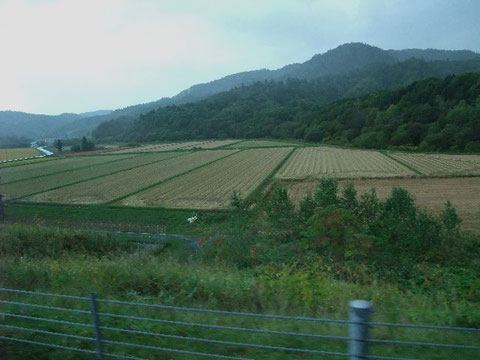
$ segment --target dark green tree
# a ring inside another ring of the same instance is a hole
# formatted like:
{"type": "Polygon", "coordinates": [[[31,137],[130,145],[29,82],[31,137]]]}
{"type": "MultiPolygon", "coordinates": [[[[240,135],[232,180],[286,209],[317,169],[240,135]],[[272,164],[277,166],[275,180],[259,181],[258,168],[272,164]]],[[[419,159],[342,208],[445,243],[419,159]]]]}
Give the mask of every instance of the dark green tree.
{"type": "Polygon", "coordinates": [[[60,152],[63,150],[63,143],[60,139],[56,139],[58,140],[55,140],[54,145],[56,149],[57,149],[59,153],[60,152]]]}

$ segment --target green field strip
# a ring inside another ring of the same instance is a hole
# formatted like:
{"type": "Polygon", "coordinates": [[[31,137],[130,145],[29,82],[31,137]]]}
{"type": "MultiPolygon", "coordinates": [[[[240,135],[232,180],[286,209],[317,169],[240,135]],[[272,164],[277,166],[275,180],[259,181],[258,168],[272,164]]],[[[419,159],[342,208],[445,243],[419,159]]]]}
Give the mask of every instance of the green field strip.
{"type": "MultiPolygon", "coordinates": [[[[173,176],[146,187],[139,190],[120,197],[113,200],[105,204],[113,204],[129,197],[137,194],[152,188],[168,182],[192,172],[201,168],[209,165],[229,157],[239,153],[243,151],[244,150],[238,150],[240,151],[233,152],[225,156],[207,163],[188,170],[179,174],[173,176]]],[[[229,150],[233,150],[231,149],[226,149],[229,150]]],[[[217,149],[213,149],[211,150],[215,150],[217,149]]]]}
{"type": "Polygon", "coordinates": [[[261,193],[264,188],[273,178],[276,174],[281,168],[290,158],[298,148],[293,148],[279,163],[263,181],[258,185],[256,189],[253,190],[249,196],[247,196],[246,200],[251,200],[253,199],[261,193]]]}
{"type": "Polygon", "coordinates": [[[43,163],[55,160],[60,160],[61,158],[54,156],[48,156],[50,157],[36,158],[13,162],[0,163],[0,170],[5,169],[9,169],[11,168],[25,166],[34,164],[39,163],[43,163]]]}
{"type": "Polygon", "coordinates": [[[412,171],[416,174],[422,176],[426,175],[414,167],[400,160],[393,157],[385,151],[377,151],[381,154],[394,161],[412,171]]]}
{"type": "MultiPolygon", "coordinates": [[[[57,186],[32,193],[31,193],[10,199],[8,200],[18,200],[33,196],[50,191],[56,190],[62,188],[81,183],[112,175],[122,172],[154,164],[158,162],[169,160],[173,158],[181,156],[186,154],[172,154],[172,156],[162,159],[126,168],[121,169],[100,175],[87,178],[77,181],[70,183],[57,186]]],[[[137,157],[130,157],[121,160],[130,160],[137,157]]],[[[109,162],[100,165],[108,165],[112,163],[109,162]]],[[[57,173],[53,175],[58,175],[57,173]]]]}
{"type": "MultiPolygon", "coordinates": [[[[75,205],[47,203],[43,204],[22,202],[6,202],[5,209],[8,222],[23,223],[37,223],[40,218],[43,225],[64,226],[90,230],[95,229],[111,229],[123,231],[159,231],[155,228],[165,226],[169,232],[177,232],[193,234],[202,234],[203,225],[198,222],[191,224],[185,220],[191,216],[193,210],[187,209],[169,209],[157,207],[135,207],[104,205],[75,205]]],[[[209,218],[214,217],[214,222],[223,222],[228,216],[228,211],[222,210],[196,211],[197,214],[208,214],[209,218]]]]}
{"type": "MultiPolygon", "coordinates": [[[[30,180],[39,178],[63,173],[82,169],[111,163],[128,159],[136,156],[134,155],[127,154],[123,155],[119,155],[122,157],[119,159],[115,159],[103,161],[98,163],[82,165],[78,167],[56,171],[49,173],[26,177],[4,182],[3,184],[9,184],[17,182],[30,180]]],[[[81,158],[75,158],[81,160],[89,160],[89,157],[83,157],[81,158]]],[[[61,160],[71,160],[68,158],[62,158],[61,160]]],[[[48,165],[50,164],[45,164],[48,165]]],[[[31,169],[33,168],[28,168],[31,169]]]]}
{"type": "MultiPolygon", "coordinates": [[[[205,155],[201,152],[194,152],[188,154],[184,153],[173,156],[161,161],[157,161],[151,164],[140,166],[144,169],[138,171],[137,167],[130,169],[117,172],[113,174],[102,176],[42,192],[23,197],[21,197],[29,202],[46,203],[73,204],[102,204],[109,203],[119,197],[126,192],[131,193],[128,189],[132,187],[137,191],[138,188],[142,189],[147,186],[141,186],[142,183],[147,183],[163,172],[168,171],[175,172],[179,166],[183,166],[190,167],[188,160],[194,163],[201,161],[200,157],[205,155]],[[158,162],[163,162],[174,160],[159,168],[155,166],[158,162]],[[179,164],[177,158],[189,159],[179,164]],[[80,189],[77,185],[83,185],[80,189]]],[[[234,152],[234,150],[221,150],[218,152],[234,152]]]]}

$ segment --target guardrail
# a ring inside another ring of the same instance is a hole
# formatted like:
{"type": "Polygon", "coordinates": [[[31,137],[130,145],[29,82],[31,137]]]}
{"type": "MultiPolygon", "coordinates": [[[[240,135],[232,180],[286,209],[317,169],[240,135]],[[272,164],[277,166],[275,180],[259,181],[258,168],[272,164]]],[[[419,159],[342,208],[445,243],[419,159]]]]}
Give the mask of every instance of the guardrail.
{"type": "MultiPolygon", "coordinates": [[[[373,345],[388,345],[398,347],[412,347],[439,351],[453,349],[457,358],[480,358],[480,329],[475,328],[375,322],[369,321],[373,311],[370,302],[362,300],[350,301],[349,320],[290,316],[203,309],[98,298],[94,292],[87,297],[56,294],[5,288],[0,288],[0,301],[1,307],[0,339],[11,344],[29,344],[92,355],[99,359],[112,358],[130,359],[153,358],[157,352],[190,356],[229,359],[269,358],[315,358],[328,356],[353,359],[380,359],[403,360],[402,350],[393,350],[393,356],[369,355],[373,345]],[[471,344],[442,343],[371,338],[368,332],[375,328],[400,329],[444,332],[470,335],[471,344]],[[325,326],[341,326],[348,335],[321,334],[298,331],[299,324],[308,324],[315,329],[321,324],[325,326]],[[290,345],[257,343],[242,341],[242,334],[258,337],[265,335],[269,336],[269,342],[278,338],[287,339],[290,345]],[[229,325],[198,321],[195,317],[208,315],[231,320],[229,325]],[[113,307],[133,307],[135,312],[127,311],[122,313],[107,311],[113,307]],[[231,325],[239,319],[255,323],[256,327],[231,325]],[[271,329],[270,321],[283,321],[281,330],[271,329]],[[208,344],[207,350],[197,351],[192,344],[208,344]],[[177,318],[177,313],[188,314],[195,319],[183,320],[177,318]],[[30,296],[43,302],[17,301],[30,296]],[[192,336],[200,330],[205,330],[208,337],[192,336]],[[159,311],[164,311],[164,318],[151,317],[159,311]],[[334,345],[321,343],[322,348],[317,348],[320,341],[334,341],[334,345]],[[146,324],[143,329],[130,327],[141,323],[146,324]],[[119,335],[129,336],[128,340],[119,341],[119,335]],[[72,321],[74,317],[83,317],[83,321],[72,321]],[[293,324],[294,330],[286,332],[285,328],[292,328],[293,324]],[[55,343],[51,338],[59,339],[55,343]],[[258,322],[265,327],[258,327],[258,322]],[[54,303],[46,305],[49,301],[54,303]]],[[[423,358],[442,358],[437,351],[423,352],[423,358]]]]}

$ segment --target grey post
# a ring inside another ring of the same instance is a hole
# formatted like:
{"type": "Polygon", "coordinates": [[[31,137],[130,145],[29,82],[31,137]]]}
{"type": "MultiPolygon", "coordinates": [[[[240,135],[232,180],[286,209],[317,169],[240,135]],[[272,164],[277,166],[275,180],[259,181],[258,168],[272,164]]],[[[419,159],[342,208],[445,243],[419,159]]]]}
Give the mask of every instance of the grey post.
{"type": "Polygon", "coordinates": [[[354,300],[350,302],[349,319],[353,324],[350,324],[349,333],[351,340],[349,340],[349,351],[350,359],[359,360],[368,358],[368,324],[371,311],[371,303],[365,300],[354,300]]]}
{"type": "Polygon", "coordinates": [[[91,305],[92,319],[94,327],[94,334],[96,341],[95,345],[96,345],[97,358],[102,360],[104,359],[102,341],[101,333],[98,314],[97,300],[95,299],[97,298],[95,293],[91,293],[90,295],[91,299],[91,305]]]}

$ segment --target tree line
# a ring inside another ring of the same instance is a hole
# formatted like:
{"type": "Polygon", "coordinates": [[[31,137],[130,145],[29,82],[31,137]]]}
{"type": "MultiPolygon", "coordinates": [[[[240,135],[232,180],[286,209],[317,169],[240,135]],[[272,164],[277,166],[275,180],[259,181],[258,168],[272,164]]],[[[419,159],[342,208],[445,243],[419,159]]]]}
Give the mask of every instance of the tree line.
{"type": "Polygon", "coordinates": [[[309,81],[296,79],[262,82],[236,88],[210,97],[202,101],[181,105],[164,107],[140,116],[136,121],[122,118],[103,123],[92,133],[94,137],[136,142],[153,141],[170,141],[215,138],[258,138],[271,137],[285,139],[302,139],[308,141],[371,148],[406,148],[433,151],[480,151],[480,131],[478,123],[480,108],[480,73],[468,73],[448,76],[442,79],[428,78],[394,90],[372,91],[391,87],[419,76],[418,74],[441,73],[448,70],[435,63],[413,59],[399,64],[376,66],[344,76],[331,76],[309,81]]]}

